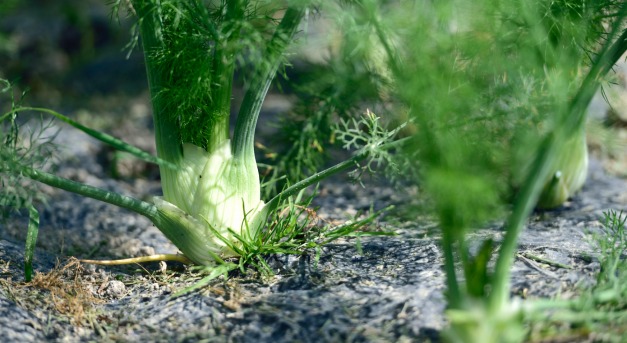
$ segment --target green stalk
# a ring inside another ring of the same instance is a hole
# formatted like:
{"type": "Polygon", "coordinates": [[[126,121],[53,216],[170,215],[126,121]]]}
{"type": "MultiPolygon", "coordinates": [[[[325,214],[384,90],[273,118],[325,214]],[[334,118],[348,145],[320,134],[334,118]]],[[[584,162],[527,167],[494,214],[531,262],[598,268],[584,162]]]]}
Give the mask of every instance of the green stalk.
{"type": "MultiPolygon", "coordinates": [[[[207,143],[207,152],[212,153],[226,141],[229,139],[229,111],[226,112],[216,109],[212,116],[211,115],[213,122],[205,126],[209,130],[206,135],[207,143]]],[[[230,107],[230,103],[229,101],[228,107],[230,107]]],[[[231,85],[229,82],[229,87],[231,85]]]]}
{"type": "Polygon", "coordinates": [[[488,298],[491,313],[497,313],[504,304],[506,304],[509,297],[511,267],[513,263],[519,235],[525,222],[535,205],[544,185],[544,181],[551,171],[551,167],[550,163],[557,151],[556,146],[562,138],[557,136],[559,129],[546,137],[538,149],[538,154],[534,161],[532,168],[525,181],[514,203],[513,211],[508,221],[506,228],[506,233],[499,253],[494,272],[494,279],[492,285],[492,292],[488,298]]]}
{"type": "MultiPolygon", "coordinates": [[[[218,253],[222,253],[220,246],[216,247],[204,232],[202,223],[183,212],[173,206],[157,206],[134,198],[108,191],[69,180],[41,171],[32,169],[25,169],[23,174],[32,179],[51,186],[127,209],[146,217],[173,243],[182,251],[184,255],[198,265],[211,265],[215,263],[218,253]]],[[[154,201],[160,201],[156,197],[154,201]]]]}
{"type": "Polygon", "coordinates": [[[448,302],[448,306],[452,308],[461,308],[462,296],[460,289],[455,267],[454,246],[453,232],[455,228],[442,228],[442,247],[444,258],[444,268],[446,279],[447,291],[446,295],[448,302]]]}
{"type": "Polygon", "coordinates": [[[127,209],[144,216],[154,222],[157,218],[157,208],[151,204],[138,199],[105,190],[63,178],[43,171],[27,168],[26,167],[23,171],[26,176],[34,180],[48,185],[57,188],[98,200],[123,208],[127,209]]]}
{"type": "MultiPolygon", "coordinates": [[[[400,70],[401,63],[398,55],[393,48],[391,43],[384,31],[382,27],[380,19],[376,12],[371,7],[367,8],[369,18],[375,29],[376,34],[379,41],[380,41],[389,60],[390,67],[393,73],[397,75],[401,75],[401,68],[400,70]]],[[[376,6],[376,4],[370,3],[369,6],[376,6]]]]}
{"type": "MultiPolygon", "coordinates": [[[[577,116],[577,120],[568,121],[568,130],[573,130],[585,124],[585,112],[597,91],[600,85],[599,80],[608,73],[624,54],[627,49],[627,29],[624,29],[622,33],[611,46],[606,45],[599,54],[597,59],[590,69],[579,90],[570,106],[571,113],[584,113],[581,115],[577,116]]],[[[620,29],[620,25],[615,25],[614,30],[611,32],[609,40],[617,34],[620,29]]],[[[627,14],[627,4],[623,6],[620,16],[624,18],[627,14]]]]}
{"type": "Polygon", "coordinates": [[[262,69],[258,77],[254,79],[244,97],[237,119],[232,144],[234,158],[249,158],[254,157],[254,137],[257,121],[262,105],[271,83],[275,76],[281,61],[282,54],[295,33],[303,17],[305,11],[305,7],[290,7],[286,11],[271,40],[266,48],[266,52],[268,57],[268,61],[262,64],[262,69]]]}
{"type": "MultiPolygon", "coordinates": [[[[146,0],[136,0],[132,2],[139,18],[139,24],[142,41],[142,45],[145,56],[146,69],[150,92],[152,96],[154,126],[157,154],[160,158],[177,165],[182,157],[182,149],[180,145],[181,138],[178,129],[178,124],[175,119],[168,113],[164,113],[167,107],[160,95],[166,81],[160,73],[156,62],[152,54],[163,46],[162,36],[160,36],[162,23],[157,22],[157,8],[146,0]]],[[[163,178],[169,178],[174,177],[175,172],[166,168],[160,167],[161,174],[163,178]]]]}
{"type": "Polygon", "coordinates": [[[232,86],[235,68],[235,55],[232,47],[233,43],[239,39],[240,35],[238,22],[244,17],[244,12],[245,4],[240,0],[235,1],[229,1],[227,7],[227,20],[232,20],[231,24],[226,25],[222,33],[216,41],[216,45],[218,45],[214,51],[213,64],[213,73],[212,80],[216,80],[212,84],[211,90],[212,104],[212,114],[205,117],[206,121],[214,121],[201,124],[209,128],[207,149],[210,154],[214,149],[221,146],[223,142],[229,139],[229,121],[231,108],[232,92],[232,86]]]}
{"type": "Polygon", "coordinates": [[[82,131],[88,135],[105,143],[113,147],[118,150],[126,152],[136,157],[148,162],[158,164],[166,167],[170,169],[177,168],[174,164],[154,156],[149,153],[131,145],[123,141],[105,133],[89,128],[73,120],[68,117],[57,112],[46,108],[28,107],[20,107],[14,109],[0,117],[0,122],[1,122],[13,114],[25,111],[32,111],[49,114],[62,121],[82,131]]]}

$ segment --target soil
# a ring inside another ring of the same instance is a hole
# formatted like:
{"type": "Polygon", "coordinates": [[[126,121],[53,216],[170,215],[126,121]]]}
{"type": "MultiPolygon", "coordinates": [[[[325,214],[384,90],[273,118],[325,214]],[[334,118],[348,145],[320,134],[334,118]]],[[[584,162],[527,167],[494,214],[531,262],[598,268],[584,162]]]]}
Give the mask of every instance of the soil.
{"type": "MultiPolygon", "coordinates": [[[[222,278],[197,291],[178,297],[172,295],[199,280],[203,275],[176,263],[104,267],[80,264],[68,256],[80,258],[119,258],[158,253],[173,253],[177,251],[148,220],[119,208],[64,192],[45,188],[50,204],[41,210],[41,226],[35,260],[36,277],[30,284],[23,281],[23,244],[26,218],[18,216],[0,227],[0,322],[0,336],[12,342],[57,341],[64,342],[121,341],[314,342],[382,342],[439,341],[439,333],[444,327],[444,283],[436,224],[423,215],[402,223],[392,215],[380,217],[377,227],[396,232],[396,236],[343,239],[328,245],[317,255],[312,250],[301,256],[274,256],[267,259],[277,274],[269,279],[235,272],[228,280],[222,278]]],[[[588,182],[582,192],[558,210],[534,213],[520,241],[519,254],[513,269],[512,296],[528,298],[577,295],[578,286],[591,283],[598,268],[589,233],[600,227],[603,211],[627,209],[627,182],[606,174],[598,161],[592,160],[588,182]],[[572,267],[567,269],[534,261],[531,254],[572,267]]],[[[110,179],[98,159],[105,147],[79,133],[64,128],[66,143],[58,173],[78,181],[140,197],[159,193],[158,182],[147,179],[110,179]]],[[[403,204],[416,197],[416,191],[411,189],[398,190],[386,185],[369,184],[365,189],[339,177],[322,183],[317,201],[318,215],[328,221],[345,220],[373,206],[379,209],[391,204],[403,204]]],[[[493,223],[490,227],[474,232],[476,238],[494,237],[498,241],[503,236],[502,223],[493,223]]]]}

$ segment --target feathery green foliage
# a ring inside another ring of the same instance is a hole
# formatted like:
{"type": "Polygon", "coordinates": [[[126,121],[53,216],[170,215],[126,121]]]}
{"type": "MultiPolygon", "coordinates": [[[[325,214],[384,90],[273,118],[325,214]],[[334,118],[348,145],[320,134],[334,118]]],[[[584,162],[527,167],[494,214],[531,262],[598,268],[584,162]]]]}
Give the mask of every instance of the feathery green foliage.
{"type": "Polygon", "coordinates": [[[394,78],[395,91],[411,113],[417,133],[410,152],[417,152],[420,183],[434,200],[435,212],[440,221],[447,282],[448,316],[451,325],[444,337],[454,342],[515,342],[523,340],[522,313],[518,304],[509,300],[509,280],[517,239],[527,217],[534,206],[553,207],[562,203],[584,184],[587,165],[584,130],[586,109],[604,76],[627,48],[624,28],[627,6],[618,1],[511,1],[485,0],[472,2],[458,1],[417,1],[401,2],[355,1],[356,11],[367,17],[376,31],[394,78]],[[470,229],[510,212],[494,268],[489,267],[492,241],[485,241],[478,252],[470,252],[465,235],[470,229]]]}
{"type": "Polygon", "coordinates": [[[0,79],[0,98],[3,104],[8,104],[10,108],[0,108],[1,112],[5,110],[8,114],[0,116],[0,137],[2,141],[0,149],[0,186],[2,190],[0,194],[0,209],[5,216],[10,209],[28,209],[36,202],[46,201],[42,194],[36,191],[32,184],[25,177],[23,167],[27,165],[37,168],[49,168],[54,166],[54,156],[57,148],[52,142],[57,132],[52,129],[49,121],[40,121],[32,125],[25,125],[25,121],[18,117],[18,113],[10,113],[13,109],[19,108],[24,94],[17,98],[11,85],[8,81],[0,79]]]}
{"type": "Polygon", "coordinates": [[[382,51],[374,38],[374,31],[367,19],[351,11],[351,4],[344,1],[327,1],[319,3],[310,15],[316,23],[313,28],[309,28],[313,37],[310,42],[302,38],[304,61],[295,80],[288,79],[288,85],[298,96],[293,108],[287,116],[281,117],[278,123],[278,134],[268,161],[270,168],[264,174],[271,187],[266,187],[266,195],[276,194],[285,183],[291,183],[321,169],[334,153],[337,146],[336,131],[332,128],[344,119],[349,121],[361,117],[365,108],[369,108],[379,116],[383,125],[392,127],[397,125],[394,114],[396,109],[385,104],[394,102],[390,92],[390,75],[384,60],[382,51]],[[312,50],[316,51],[312,56],[308,56],[312,50]],[[306,48],[311,44],[315,48],[306,48]]]}

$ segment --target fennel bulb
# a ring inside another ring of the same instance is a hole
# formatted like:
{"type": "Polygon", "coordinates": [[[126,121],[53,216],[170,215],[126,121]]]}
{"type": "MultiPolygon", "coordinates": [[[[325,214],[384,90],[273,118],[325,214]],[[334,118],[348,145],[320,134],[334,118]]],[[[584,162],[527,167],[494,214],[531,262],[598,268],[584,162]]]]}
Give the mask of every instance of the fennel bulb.
{"type": "Polygon", "coordinates": [[[245,217],[250,221],[264,204],[260,199],[260,185],[259,176],[255,159],[243,157],[238,159],[232,155],[230,140],[226,140],[210,154],[201,148],[189,143],[183,145],[183,158],[175,179],[171,179],[164,182],[164,200],[169,201],[195,218],[206,221],[209,225],[223,233],[228,228],[240,234],[245,217]]]}
{"type": "Polygon", "coordinates": [[[236,253],[228,248],[223,239],[235,244],[237,240],[233,233],[243,237],[252,237],[258,228],[264,202],[260,200],[260,185],[259,176],[254,155],[245,154],[238,158],[232,154],[230,140],[226,140],[210,153],[190,143],[183,144],[183,157],[180,161],[178,169],[165,172],[162,178],[164,196],[153,200],[159,211],[175,224],[165,225],[166,234],[184,254],[194,261],[199,262],[207,258],[207,252],[197,251],[194,247],[200,244],[214,254],[232,256],[236,253]],[[171,239],[170,235],[176,235],[180,231],[195,231],[192,243],[186,238],[179,244],[181,237],[171,239]],[[191,251],[185,251],[187,246],[191,246],[191,251]]]}

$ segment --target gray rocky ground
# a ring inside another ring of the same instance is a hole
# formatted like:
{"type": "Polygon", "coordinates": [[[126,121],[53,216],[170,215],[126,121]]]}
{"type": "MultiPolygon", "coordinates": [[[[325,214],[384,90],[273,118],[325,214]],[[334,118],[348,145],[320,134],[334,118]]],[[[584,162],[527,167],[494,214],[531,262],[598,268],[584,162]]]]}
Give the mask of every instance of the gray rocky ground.
{"type": "MultiPolygon", "coordinates": [[[[63,269],[53,267],[69,263],[66,256],[116,258],[177,251],[146,219],[118,208],[60,191],[46,190],[50,197],[49,206],[42,210],[40,234],[35,266],[40,278],[30,284],[24,283],[22,270],[25,218],[15,217],[0,227],[0,337],[13,342],[57,341],[63,342],[112,341],[321,342],[382,342],[437,341],[444,324],[444,285],[441,256],[437,244],[437,227],[426,217],[418,215],[412,220],[400,221],[391,216],[379,218],[378,227],[396,232],[398,236],[361,238],[360,250],[355,239],[339,240],[325,247],[317,260],[313,252],[300,256],[279,256],[268,259],[278,275],[267,280],[235,274],[228,280],[221,279],[198,291],[174,299],[173,293],[198,280],[201,276],[176,264],[116,267],[77,266],[71,263],[63,269]]],[[[560,293],[562,297],[575,296],[578,284],[590,282],[599,264],[584,257],[595,254],[588,232],[599,227],[603,211],[627,209],[627,183],[606,174],[598,162],[593,161],[588,182],[581,193],[559,210],[534,214],[520,241],[520,255],[515,262],[512,293],[516,296],[547,297],[560,293]],[[571,266],[573,269],[557,268],[527,258],[529,253],[571,266]]],[[[415,196],[415,192],[373,185],[363,188],[340,178],[323,183],[317,202],[320,216],[329,220],[345,219],[373,205],[377,208],[406,202],[415,196]]],[[[58,174],[97,186],[136,196],[145,196],[159,192],[155,181],[116,181],[107,178],[97,158],[101,146],[79,134],[67,132],[68,147],[58,174]]],[[[495,224],[475,233],[477,237],[502,237],[501,224],[495,224]]]]}

